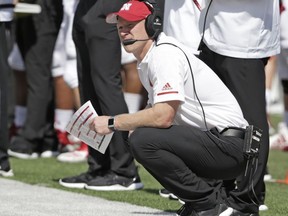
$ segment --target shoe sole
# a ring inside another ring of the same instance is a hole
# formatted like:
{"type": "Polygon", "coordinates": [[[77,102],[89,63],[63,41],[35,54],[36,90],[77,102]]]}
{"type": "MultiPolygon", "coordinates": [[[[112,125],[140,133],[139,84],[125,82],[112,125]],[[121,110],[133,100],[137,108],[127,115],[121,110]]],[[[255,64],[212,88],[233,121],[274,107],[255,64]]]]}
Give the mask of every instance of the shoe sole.
{"type": "Polygon", "coordinates": [[[13,177],[14,175],[13,171],[12,170],[8,171],[6,171],[0,170],[0,176],[5,177],[13,177]]]}
{"type": "Polygon", "coordinates": [[[132,184],[127,187],[118,184],[109,186],[91,186],[87,185],[86,184],[85,189],[91,190],[102,191],[124,191],[139,190],[143,188],[145,186],[141,183],[134,183],[132,184]]]}
{"type": "MultiPolygon", "coordinates": [[[[57,161],[67,163],[76,163],[87,162],[87,157],[78,158],[68,157],[64,157],[66,156],[59,154],[61,155],[57,156],[57,161]]],[[[63,154],[65,154],[64,152],[63,154]]]]}
{"type": "Polygon", "coordinates": [[[43,152],[40,154],[41,159],[42,158],[51,158],[57,156],[58,152],[48,150],[43,152]]]}
{"type": "Polygon", "coordinates": [[[23,153],[15,152],[9,149],[7,152],[8,152],[8,155],[16,158],[23,159],[37,159],[39,157],[37,153],[32,153],[31,155],[23,153]]]}
{"type": "Polygon", "coordinates": [[[159,195],[164,198],[175,200],[179,200],[177,199],[179,198],[172,193],[166,194],[159,192],[159,195]]]}
{"type": "Polygon", "coordinates": [[[85,188],[87,184],[85,183],[69,183],[63,182],[60,178],[59,183],[59,184],[65,187],[70,188],[83,189],[85,188]]]}
{"type": "Polygon", "coordinates": [[[81,152],[77,153],[76,151],[72,152],[69,152],[63,153],[57,156],[57,160],[60,162],[74,163],[78,163],[87,161],[87,159],[88,155],[86,153],[82,154],[84,153],[81,154],[81,152]]]}
{"type": "Polygon", "coordinates": [[[226,210],[219,214],[219,216],[230,216],[233,212],[233,208],[229,207],[226,209],[226,210]]]}
{"type": "Polygon", "coordinates": [[[263,204],[259,206],[259,211],[267,211],[268,210],[268,206],[267,206],[264,204],[263,204]]]}
{"type": "Polygon", "coordinates": [[[57,157],[57,161],[64,163],[78,163],[87,162],[87,158],[83,159],[75,160],[59,159],[57,157]]]}

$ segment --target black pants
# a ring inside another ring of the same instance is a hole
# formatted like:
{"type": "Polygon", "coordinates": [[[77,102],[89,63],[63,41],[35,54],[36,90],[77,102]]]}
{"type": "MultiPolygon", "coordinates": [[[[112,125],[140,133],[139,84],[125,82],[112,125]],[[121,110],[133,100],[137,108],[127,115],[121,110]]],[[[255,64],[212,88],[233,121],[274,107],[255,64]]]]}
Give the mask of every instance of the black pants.
{"type": "Polygon", "coordinates": [[[8,103],[7,94],[8,96],[8,91],[7,86],[9,69],[7,61],[8,57],[7,43],[5,29],[5,24],[4,22],[0,22],[0,165],[2,170],[9,170],[10,166],[10,165],[7,152],[8,146],[8,103]]]}
{"type": "Polygon", "coordinates": [[[55,139],[53,125],[54,121],[53,86],[53,81],[51,71],[52,56],[59,29],[62,21],[63,11],[62,0],[39,0],[42,10],[39,15],[28,16],[17,20],[16,35],[16,39],[25,62],[27,81],[28,85],[27,108],[27,115],[24,127],[19,136],[14,139],[15,145],[19,143],[34,144],[33,149],[37,151],[40,146],[34,146],[45,144],[50,146],[43,146],[41,151],[47,150],[53,146],[50,145],[55,145],[55,139]]]}
{"type": "Polygon", "coordinates": [[[243,139],[234,137],[223,137],[215,128],[208,132],[204,132],[196,128],[189,126],[173,126],[167,129],[147,128],[139,128],[134,131],[130,138],[130,144],[134,157],[138,161],[167,189],[176,195],[182,200],[191,203],[196,211],[206,210],[211,208],[221,201],[220,196],[222,179],[229,179],[237,177],[243,172],[245,165],[245,159],[242,153],[243,143],[243,139]]]}
{"type": "Polygon", "coordinates": [[[256,198],[251,190],[246,189],[232,193],[229,199],[232,207],[245,212],[258,212],[258,206],[254,203],[261,203],[261,199],[263,199],[263,191],[265,191],[265,185],[263,179],[265,172],[269,151],[269,135],[266,111],[265,90],[265,72],[264,68],[267,62],[267,59],[247,59],[233,58],[220,55],[208,49],[207,46],[204,46],[199,58],[203,60],[206,64],[212,68],[230,90],[236,98],[241,108],[245,118],[251,125],[254,125],[263,130],[263,140],[260,151],[257,171],[254,176],[253,180],[253,184],[256,195],[256,198]],[[251,197],[255,201],[251,202],[251,197]]]}
{"type": "MultiPolygon", "coordinates": [[[[90,99],[98,115],[109,115],[113,116],[122,113],[127,113],[128,111],[122,91],[120,69],[121,71],[121,55],[120,42],[117,31],[116,25],[107,24],[105,20],[107,14],[118,10],[127,1],[85,0],[80,0],[75,14],[73,32],[73,39],[76,45],[78,74],[80,93],[82,104],[90,99]]],[[[129,177],[136,176],[136,167],[134,163],[134,159],[129,151],[125,142],[127,140],[128,132],[114,132],[112,140],[105,154],[104,155],[89,147],[89,155],[88,159],[89,169],[92,172],[102,170],[106,171],[111,170],[118,174],[129,177]]]]}

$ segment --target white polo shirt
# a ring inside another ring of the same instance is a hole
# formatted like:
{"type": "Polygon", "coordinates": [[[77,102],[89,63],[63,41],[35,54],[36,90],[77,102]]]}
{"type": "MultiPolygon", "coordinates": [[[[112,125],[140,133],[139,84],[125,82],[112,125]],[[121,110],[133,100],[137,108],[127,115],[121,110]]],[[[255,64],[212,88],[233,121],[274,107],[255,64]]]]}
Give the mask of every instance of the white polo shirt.
{"type": "Polygon", "coordinates": [[[182,101],[175,117],[174,124],[179,125],[192,125],[206,131],[202,109],[197,97],[198,96],[204,110],[207,124],[209,130],[213,127],[217,127],[219,131],[223,130],[226,126],[232,126],[244,128],[249,124],[244,118],[239,105],[233,95],[217,76],[209,67],[196,57],[184,45],[178,42],[173,38],[161,33],[157,42],[158,46],[154,43],[142,61],[138,65],[138,70],[140,79],[148,94],[148,103],[152,105],[162,102],[175,100],[182,101]],[[171,43],[176,45],[182,49],[190,60],[188,61],[182,51],[178,48],[172,45],[161,43],[171,43]],[[191,68],[193,72],[194,82],[192,78],[189,62],[191,64],[191,68]],[[195,93],[193,81],[195,86],[197,95],[195,93]]]}
{"type": "MultiPolygon", "coordinates": [[[[0,22],[7,22],[12,20],[13,18],[13,8],[0,8],[0,22]]],[[[0,6],[6,4],[13,4],[13,0],[0,0],[0,6]]]]}
{"type": "MultiPolygon", "coordinates": [[[[279,1],[275,0],[213,0],[208,12],[204,37],[205,44],[213,51],[219,54],[232,57],[241,58],[260,58],[272,56],[278,54],[280,51],[280,44],[279,39],[280,35],[279,24],[279,1]]],[[[200,31],[203,32],[204,18],[206,14],[210,0],[206,0],[206,7],[202,10],[200,20],[200,31]]]]}
{"type": "Polygon", "coordinates": [[[288,49],[288,0],[282,0],[283,5],[284,5],[285,9],[282,13],[281,16],[280,24],[281,34],[281,40],[280,38],[281,43],[281,47],[285,49],[288,49]]]}
{"type": "Polygon", "coordinates": [[[197,0],[199,7],[198,9],[197,5],[191,0],[165,0],[165,4],[163,24],[163,31],[166,35],[171,36],[175,38],[179,41],[187,46],[192,50],[194,54],[199,54],[198,48],[201,38],[200,32],[198,27],[199,23],[200,14],[200,10],[203,0],[197,0]]]}

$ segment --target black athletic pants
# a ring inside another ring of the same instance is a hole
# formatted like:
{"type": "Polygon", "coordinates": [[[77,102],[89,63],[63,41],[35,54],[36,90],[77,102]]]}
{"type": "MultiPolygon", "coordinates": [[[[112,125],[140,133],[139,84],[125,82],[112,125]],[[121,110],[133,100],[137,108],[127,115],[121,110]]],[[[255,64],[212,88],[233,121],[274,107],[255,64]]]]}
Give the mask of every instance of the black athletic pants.
{"type": "MultiPolygon", "coordinates": [[[[76,45],[78,74],[81,99],[82,104],[90,99],[98,115],[109,115],[113,116],[122,113],[127,113],[128,111],[124,98],[122,90],[120,70],[121,70],[121,55],[120,42],[117,31],[116,25],[107,24],[105,20],[107,14],[118,11],[122,5],[127,1],[123,0],[115,0],[111,1],[103,0],[80,0],[75,14],[73,30],[73,39],[76,45]]],[[[136,167],[132,156],[127,146],[127,139],[128,133],[118,131],[114,133],[111,143],[104,155],[89,147],[89,158],[88,156],[89,171],[94,172],[102,170],[107,171],[111,170],[117,174],[133,178],[136,174],[136,167]]]]}
{"type": "Polygon", "coordinates": [[[8,101],[7,97],[8,95],[8,91],[7,86],[9,69],[7,61],[8,57],[8,50],[5,29],[5,24],[4,22],[0,22],[0,165],[2,170],[8,170],[10,167],[7,151],[9,142],[8,141],[8,101]]]}
{"type": "Polygon", "coordinates": [[[167,129],[149,128],[138,128],[130,135],[130,145],[135,159],[139,162],[159,181],[162,186],[170,191],[184,201],[192,204],[193,208],[197,211],[201,211],[214,208],[216,204],[222,202],[222,195],[221,191],[222,179],[228,179],[235,178],[243,172],[245,165],[245,158],[242,151],[244,141],[242,138],[222,136],[214,127],[210,132],[205,132],[191,126],[180,126],[174,125],[167,129]]]}
{"type": "Polygon", "coordinates": [[[269,133],[266,110],[265,91],[265,72],[264,68],[267,62],[267,59],[248,59],[234,58],[220,55],[212,51],[206,46],[204,46],[199,56],[206,64],[212,68],[230,90],[236,98],[241,108],[245,118],[249,123],[263,130],[262,144],[259,155],[258,167],[253,179],[253,184],[256,196],[256,198],[252,191],[247,188],[241,191],[230,192],[229,202],[230,200],[231,207],[246,212],[258,212],[258,205],[262,202],[261,197],[263,200],[263,191],[265,191],[265,185],[263,179],[265,172],[269,151],[269,133]],[[251,201],[252,198],[254,202],[251,201]]]}

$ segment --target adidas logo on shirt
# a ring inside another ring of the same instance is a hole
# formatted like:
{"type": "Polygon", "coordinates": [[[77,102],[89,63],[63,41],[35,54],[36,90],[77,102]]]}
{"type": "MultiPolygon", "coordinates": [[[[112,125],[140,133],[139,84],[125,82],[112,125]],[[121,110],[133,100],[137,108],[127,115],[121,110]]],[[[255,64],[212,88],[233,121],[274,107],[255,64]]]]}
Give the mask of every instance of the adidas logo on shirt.
{"type": "Polygon", "coordinates": [[[164,91],[171,90],[172,88],[169,83],[167,83],[163,86],[162,91],[164,91]]]}

